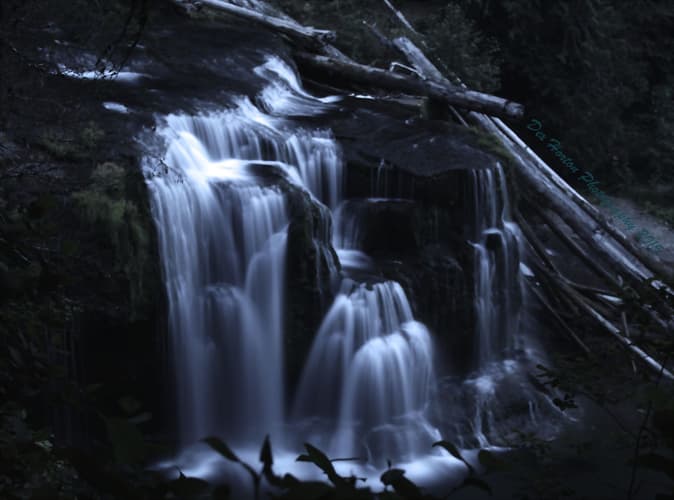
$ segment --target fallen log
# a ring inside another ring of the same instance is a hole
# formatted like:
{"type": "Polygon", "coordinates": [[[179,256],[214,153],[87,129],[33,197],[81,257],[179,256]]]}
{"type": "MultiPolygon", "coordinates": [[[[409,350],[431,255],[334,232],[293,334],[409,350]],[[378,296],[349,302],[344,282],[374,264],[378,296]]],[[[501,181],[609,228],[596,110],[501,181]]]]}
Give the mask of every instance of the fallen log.
{"type": "Polygon", "coordinates": [[[434,81],[424,80],[353,62],[347,62],[333,58],[304,52],[296,52],[295,58],[299,65],[310,71],[313,70],[332,78],[359,85],[365,85],[371,88],[431,97],[455,106],[471,110],[517,119],[523,116],[523,106],[517,103],[491,95],[441,84],[434,81]]]}
{"type": "MultiPolygon", "coordinates": [[[[619,340],[628,351],[642,361],[653,371],[673,381],[674,375],[662,364],[653,358],[640,348],[629,340],[629,331],[626,325],[626,321],[624,312],[620,315],[625,326],[625,335],[602,313],[577,291],[573,288],[573,284],[561,274],[552,261],[546,256],[544,248],[538,239],[532,232],[525,221],[519,215],[518,222],[522,224],[522,229],[527,238],[529,244],[541,261],[541,265],[536,266],[537,270],[541,273],[547,282],[554,286],[554,290],[564,296],[565,300],[569,301],[592,319],[603,329],[619,340]]],[[[558,312],[545,298],[542,294],[535,290],[537,296],[558,321],[563,322],[558,312]]],[[[568,326],[564,325],[565,331],[588,353],[587,347],[568,326]]],[[[536,285],[532,284],[534,290],[536,285]]]]}
{"type": "Polygon", "coordinates": [[[450,87],[455,87],[426,57],[423,53],[412,41],[405,37],[398,37],[393,40],[393,44],[408,60],[425,78],[450,87]]]}
{"type": "MultiPolygon", "coordinates": [[[[247,20],[285,35],[299,47],[294,56],[299,62],[344,80],[367,85],[384,90],[404,92],[432,97],[463,108],[515,119],[522,118],[523,105],[494,96],[453,86],[434,82],[428,82],[377,68],[356,63],[328,42],[336,40],[336,34],[332,31],[303,26],[287,16],[279,17],[261,13],[251,9],[232,4],[224,0],[199,0],[199,4],[247,20]]],[[[194,0],[171,0],[183,8],[196,5],[194,0]]]]}
{"type": "MultiPolygon", "coordinates": [[[[627,238],[616,229],[590,204],[576,192],[539,158],[499,119],[492,120],[484,116],[473,116],[473,121],[497,137],[506,148],[513,152],[512,142],[523,151],[533,164],[525,165],[518,161],[519,172],[531,170],[532,165],[545,177],[546,185],[541,186],[542,180],[540,176],[536,179],[537,187],[544,187],[544,191],[538,191],[547,198],[562,198],[579,206],[588,216],[581,215],[577,209],[569,216],[572,209],[570,203],[554,203],[555,210],[572,229],[578,234],[576,221],[584,219],[580,235],[584,241],[595,241],[595,235],[602,235],[602,230],[626,246],[624,250],[616,249],[600,248],[602,254],[610,257],[608,261],[620,269],[626,268],[633,279],[640,282],[653,276],[652,272],[640,262],[644,260],[652,261],[626,242],[627,238]],[[624,257],[628,252],[635,262],[625,261],[624,257]]],[[[426,57],[418,47],[406,37],[398,37],[392,43],[406,56],[408,60],[419,72],[432,81],[455,87],[426,57]]],[[[657,271],[666,276],[670,274],[658,265],[657,271]]],[[[534,180],[531,175],[526,175],[527,179],[534,180]]],[[[606,272],[600,274],[606,278],[606,272]]]]}

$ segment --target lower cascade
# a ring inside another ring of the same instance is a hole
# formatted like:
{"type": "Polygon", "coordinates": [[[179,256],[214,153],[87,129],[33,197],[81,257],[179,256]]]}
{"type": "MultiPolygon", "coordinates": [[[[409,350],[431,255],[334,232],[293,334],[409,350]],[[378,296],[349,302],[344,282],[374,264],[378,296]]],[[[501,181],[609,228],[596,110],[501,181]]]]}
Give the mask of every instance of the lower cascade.
{"type": "MultiPolygon", "coordinates": [[[[175,376],[177,430],[184,451],[206,436],[218,436],[240,449],[257,448],[268,434],[276,447],[298,455],[303,442],[311,442],[331,457],[355,457],[368,467],[385,467],[387,461],[407,463],[430,458],[464,466],[433,443],[449,437],[461,446],[489,446],[497,434],[491,405],[498,397],[498,385],[506,379],[517,386],[524,377],[507,378],[518,371],[517,352],[532,352],[534,346],[524,337],[523,302],[519,279],[520,253],[518,228],[509,218],[505,177],[501,167],[471,171],[474,212],[474,248],[475,341],[473,373],[460,379],[439,377],[434,336],[415,316],[410,300],[401,284],[369,272],[373,259],[359,246],[364,234],[357,212],[348,212],[344,195],[345,171],[339,145],[328,129],[308,129],[294,118],[319,115],[334,106],[339,97],[315,98],[302,89],[296,73],[277,57],[271,57],[254,71],[268,82],[255,101],[242,97],[228,110],[195,115],[168,115],[158,127],[165,168],[163,173],[145,169],[160,241],[160,252],[168,299],[171,365],[175,376]],[[341,274],[334,269],[334,299],[313,339],[296,384],[290,387],[286,377],[284,317],[288,293],[286,267],[291,210],[288,192],[292,189],[306,192],[312,203],[327,206],[334,220],[333,247],[341,262],[341,274]],[[454,396],[448,403],[440,393],[449,391],[454,396]]],[[[540,401],[527,393],[522,382],[520,396],[528,400],[527,418],[535,420],[540,401]]]]}

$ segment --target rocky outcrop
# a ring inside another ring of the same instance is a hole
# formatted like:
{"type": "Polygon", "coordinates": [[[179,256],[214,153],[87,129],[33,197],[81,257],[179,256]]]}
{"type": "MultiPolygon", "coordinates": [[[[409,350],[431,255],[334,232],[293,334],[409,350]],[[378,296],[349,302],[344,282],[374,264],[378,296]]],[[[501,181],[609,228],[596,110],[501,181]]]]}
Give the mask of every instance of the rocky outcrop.
{"type": "Polygon", "coordinates": [[[498,160],[506,164],[507,158],[478,135],[447,123],[427,120],[410,114],[410,110],[394,104],[384,106],[372,101],[358,101],[358,108],[335,116],[331,124],[342,146],[347,164],[346,197],[350,198],[343,210],[357,213],[361,225],[358,246],[376,260],[378,277],[398,281],[407,292],[417,318],[428,326],[441,346],[439,350],[446,363],[439,363],[455,373],[470,369],[470,353],[474,347],[474,252],[470,244],[474,239],[476,215],[472,170],[493,168],[498,160]]]}
{"type": "Polygon", "coordinates": [[[291,185],[285,185],[287,195],[290,219],[288,231],[286,279],[287,296],[285,323],[285,345],[286,373],[290,383],[286,386],[294,387],[294,381],[298,378],[314,337],[322,320],[334,297],[333,285],[338,277],[339,270],[339,261],[331,244],[332,229],[329,209],[323,205],[318,203],[305,191],[291,185]]]}

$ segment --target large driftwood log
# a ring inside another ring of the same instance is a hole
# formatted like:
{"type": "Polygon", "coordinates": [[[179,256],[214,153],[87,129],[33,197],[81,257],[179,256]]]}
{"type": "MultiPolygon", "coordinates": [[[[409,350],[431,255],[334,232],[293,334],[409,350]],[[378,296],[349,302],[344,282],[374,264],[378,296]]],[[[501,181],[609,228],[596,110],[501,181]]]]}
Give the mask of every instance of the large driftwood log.
{"type": "Polygon", "coordinates": [[[420,79],[388,71],[383,69],[351,62],[347,62],[324,56],[303,52],[297,52],[295,58],[299,64],[307,69],[317,71],[329,77],[375,89],[428,96],[458,107],[516,119],[522,117],[524,108],[520,104],[497,97],[478,92],[445,85],[429,80],[425,81],[420,79]]]}

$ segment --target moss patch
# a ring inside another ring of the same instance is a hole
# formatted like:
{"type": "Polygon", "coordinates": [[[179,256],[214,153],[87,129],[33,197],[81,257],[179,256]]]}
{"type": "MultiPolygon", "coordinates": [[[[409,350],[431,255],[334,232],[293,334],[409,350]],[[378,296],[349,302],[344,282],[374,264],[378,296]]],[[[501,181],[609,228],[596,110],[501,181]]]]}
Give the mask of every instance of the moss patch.
{"type": "Polygon", "coordinates": [[[135,307],[143,297],[143,278],[145,266],[149,258],[149,246],[150,242],[148,221],[142,217],[139,209],[135,202],[127,199],[125,186],[126,176],[124,169],[115,163],[107,162],[97,166],[91,175],[91,182],[88,188],[71,195],[79,209],[79,214],[83,221],[90,225],[96,233],[111,244],[113,256],[113,272],[122,272],[128,282],[131,305],[131,315],[135,313],[135,307]]]}

